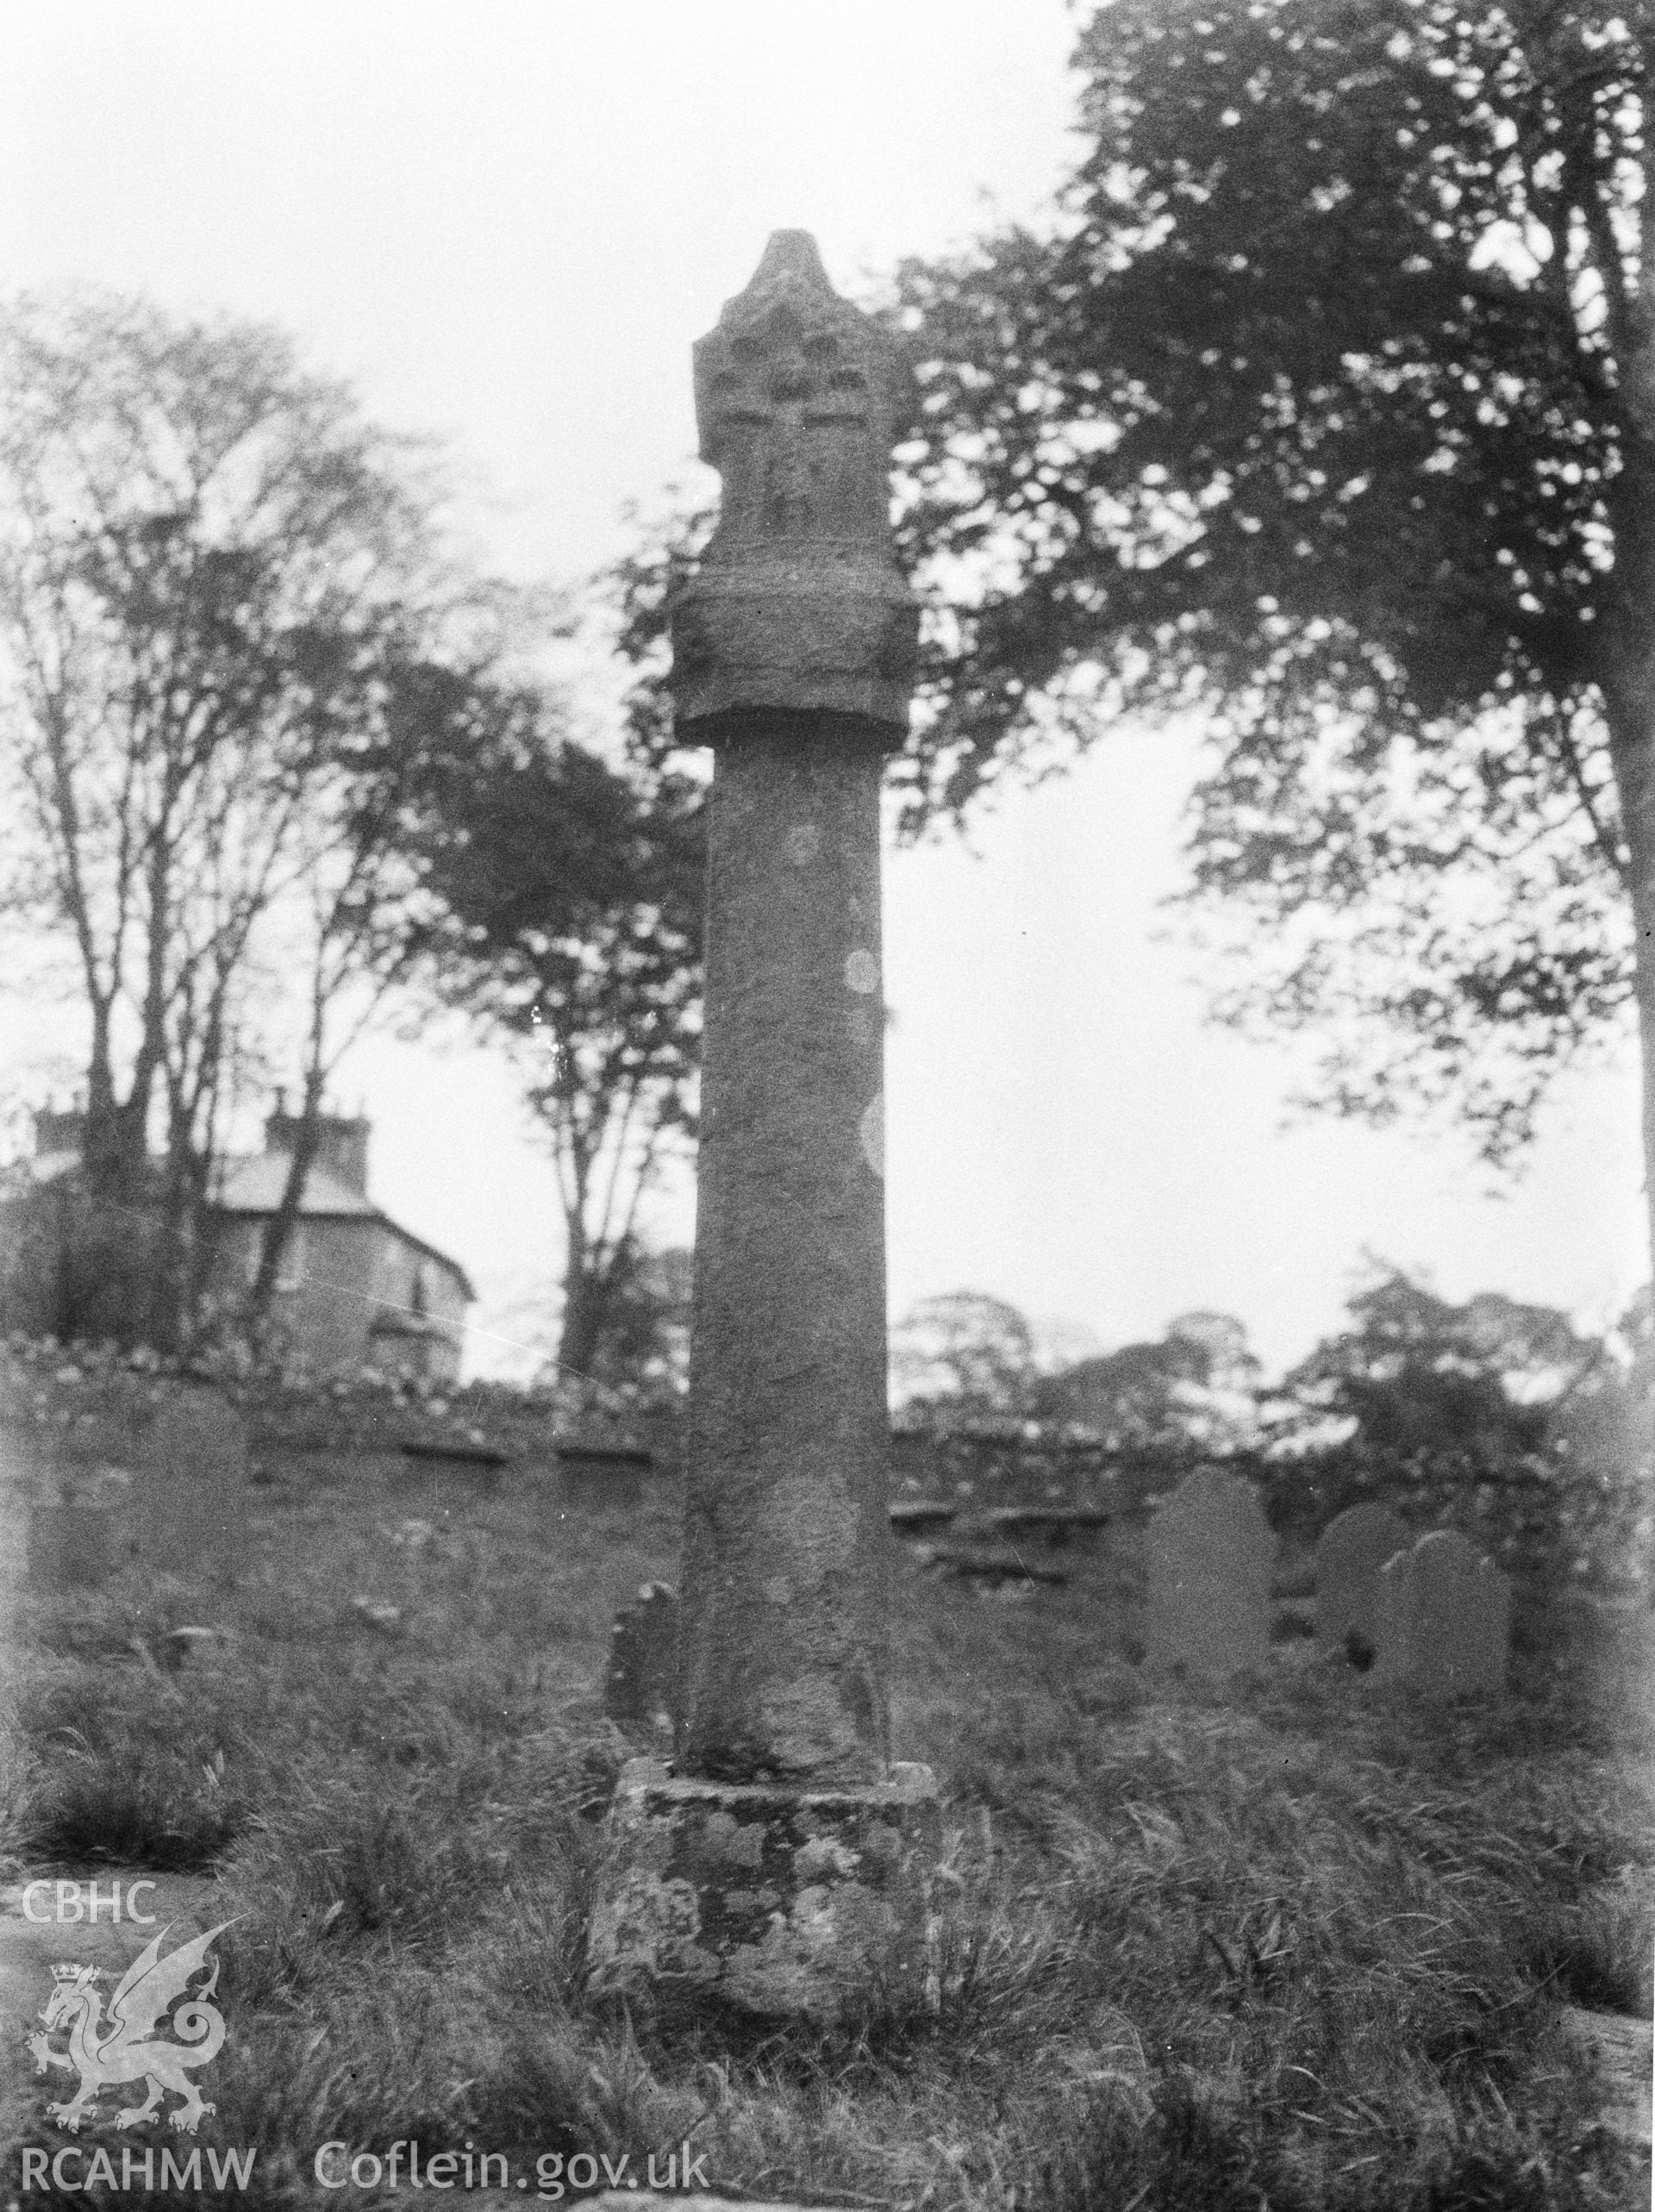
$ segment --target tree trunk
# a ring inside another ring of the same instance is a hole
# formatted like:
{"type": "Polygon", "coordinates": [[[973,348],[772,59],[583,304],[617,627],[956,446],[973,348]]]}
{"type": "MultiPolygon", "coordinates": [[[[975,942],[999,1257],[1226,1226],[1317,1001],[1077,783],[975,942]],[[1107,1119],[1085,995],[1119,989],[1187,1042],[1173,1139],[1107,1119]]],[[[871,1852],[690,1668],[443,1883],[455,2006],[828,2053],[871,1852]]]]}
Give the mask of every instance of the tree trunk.
{"type": "Polygon", "coordinates": [[[578,1228],[571,1224],[563,1290],[564,1297],[558,1356],[559,1384],[584,1403],[602,1339],[608,1289],[578,1228]]]}
{"type": "Polygon", "coordinates": [[[154,1323],[159,1212],[147,1148],[148,1092],[120,1099],[115,1084],[109,1003],[93,1000],[92,1035],[87,1070],[86,1115],[83,1140],[84,1190],[60,1216],[63,1243],[59,1265],[57,1331],[64,1338],[112,1339],[128,1345],[150,1339],[154,1323]]]}
{"type": "Polygon", "coordinates": [[[1603,626],[1600,678],[1629,869],[1634,928],[1634,990],[1641,1047],[1642,1122],[1646,1224],[1652,1262],[1655,1265],[1655,301],[1651,302],[1645,339],[1628,364],[1623,463],[1614,503],[1614,597],[1603,626]]]}
{"type": "Polygon", "coordinates": [[[1655,221],[1645,202],[1640,277],[1627,307],[1626,344],[1621,367],[1623,445],[1621,470],[1614,487],[1614,597],[1603,632],[1602,676],[1611,754],[1628,855],[1634,927],[1634,988],[1641,1049],[1642,1125],[1646,1227],[1652,1271],[1655,1274],[1655,221]]]}
{"type": "Polygon", "coordinates": [[[84,1138],[84,1158],[89,1187],[96,1196],[111,1188],[117,1178],[119,1141],[112,1060],[110,1009],[107,1003],[95,1000],[92,1010],[92,1039],[88,1066],[86,1123],[84,1138]]]}
{"type": "Polygon", "coordinates": [[[169,1142],[159,1201],[147,1340],[159,1350],[177,1353],[186,1348],[190,1323],[188,1290],[199,1215],[193,1198],[197,1184],[195,1165],[187,1146],[175,1131],[169,1142]]]}
{"type": "Polygon", "coordinates": [[[262,1349],[281,1265],[299,1218],[305,1183],[319,1152],[321,1109],[325,1076],[314,1067],[307,1073],[297,1123],[292,1129],[292,1145],[288,1170],[276,1211],[265,1227],[258,1268],[244,1309],[249,1338],[255,1351],[262,1349]]]}
{"type": "Polygon", "coordinates": [[[1604,686],[1612,757],[1630,864],[1630,884],[1634,928],[1634,991],[1639,1033],[1642,1084],[1642,1128],[1646,1232],[1652,1264],[1655,1265],[1655,618],[1651,618],[1641,642],[1622,636],[1614,678],[1604,686]]]}

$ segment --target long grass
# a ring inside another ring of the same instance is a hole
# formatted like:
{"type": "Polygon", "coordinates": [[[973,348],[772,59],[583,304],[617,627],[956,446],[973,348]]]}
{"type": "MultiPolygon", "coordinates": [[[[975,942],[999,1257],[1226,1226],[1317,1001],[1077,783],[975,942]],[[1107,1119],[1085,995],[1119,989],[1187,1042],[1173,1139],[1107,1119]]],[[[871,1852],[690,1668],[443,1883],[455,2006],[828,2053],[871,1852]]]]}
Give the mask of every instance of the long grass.
{"type": "MultiPolygon", "coordinates": [[[[1279,1647],[1264,1677],[1220,1693],[1150,1678],[1120,1655],[1133,1641],[1114,1591],[1086,1578],[1027,1603],[978,1599],[904,1566],[895,1659],[898,1753],[930,1760],[946,1792],[943,2003],[936,2016],[889,2012],[841,2036],[588,2002],[583,1940],[607,1796],[626,1746],[596,1709],[609,1618],[642,1580],[671,1576],[677,1537],[668,1508],[561,1519],[509,1492],[471,1507],[356,1493],[294,1477],[260,1493],[242,1582],[228,1598],[184,1583],[23,1607],[24,1652],[11,1685],[10,1832],[15,1863],[37,1870],[111,1860],[210,1871],[232,2039],[213,2068],[215,2140],[259,2151],[247,2204],[315,2204],[314,2152],[330,2140],[383,2157],[397,2141],[505,2155],[531,2181],[584,2156],[662,2171],[688,2140],[710,2185],[743,2195],[939,2212],[1246,2211],[1568,2212],[1615,2204],[1637,2186],[1635,2158],[1596,2125],[1595,2089],[1556,2024],[1560,2003],[1647,2008],[1652,1807],[1634,1669],[1539,1649],[1504,1710],[1424,1713],[1298,1642],[1279,1647]],[[172,1669],[171,1629],[209,1619],[229,1632],[204,1663],[172,1669]]],[[[347,2186],[340,2205],[399,2200],[347,2186]]]]}

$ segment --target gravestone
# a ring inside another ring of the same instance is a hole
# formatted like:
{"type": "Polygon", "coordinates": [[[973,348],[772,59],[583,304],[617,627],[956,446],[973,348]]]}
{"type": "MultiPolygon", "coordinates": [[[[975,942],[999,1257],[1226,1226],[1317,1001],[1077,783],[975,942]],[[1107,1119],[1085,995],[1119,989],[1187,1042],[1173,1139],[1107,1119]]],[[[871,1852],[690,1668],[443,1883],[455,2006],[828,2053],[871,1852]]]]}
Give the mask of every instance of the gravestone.
{"type": "Polygon", "coordinates": [[[79,1459],[49,1459],[36,1463],[27,1513],[26,1570],[29,1588],[41,1595],[101,1586],[132,1557],[131,1511],[134,1478],[125,1469],[79,1459]]]}
{"type": "Polygon", "coordinates": [[[232,1579],[240,1552],[249,1507],[247,1427],[240,1412],[209,1387],[194,1386],[166,1393],[143,1440],[130,1508],[133,1548],[149,1570],[192,1579],[232,1579]]]}
{"type": "Polygon", "coordinates": [[[558,1444],[554,1448],[558,1472],[558,1496],[564,1503],[585,1507],[635,1506],[643,1501],[646,1484],[653,1472],[654,1456],[647,1448],[631,1446],[601,1445],[575,1441],[558,1444]]]}
{"type": "Polygon", "coordinates": [[[663,1724],[670,1729],[677,1663],[679,1608],[676,1594],[667,1584],[648,1583],[640,1587],[638,1603],[618,1612],[612,1628],[603,1696],[603,1711],[621,1726],[652,1729],[663,1724]]]}
{"type": "Polygon", "coordinates": [[[900,1428],[891,1431],[890,1447],[890,1466],[893,1485],[909,1491],[934,1490],[940,1478],[941,1462],[934,1437],[927,1429],[900,1428]]]}
{"type": "Polygon", "coordinates": [[[890,1763],[886,1653],[890,1572],[883,1174],[880,809],[884,760],[906,734],[918,616],[889,541],[890,456],[914,399],[899,350],[877,326],[834,294],[807,233],[773,234],[753,279],[695,351],[700,449],[724,480],[721,519],[696,577],[674,600],[672,692],[678,742],[710,745],[702,1101],[674,1771],[637,1761],[621,1778],[590,1939],[595,1990],[616,1994],[664,1980],[761,2015],[844,2021],[874,2000],[915,2002],[935,1982],[931,1881],[941,1823],[929,1771],[890,1763]]]}
{"type": "Polygon", "coordinates": [[[449,1490],[464,1500],[490,1497],[498,1490],[503,1472],[510,1463],[510,1454],[494,1447],[455,1440],[405,1441],[400,1448],[401,1465],[392,1478],[392,1488],[405,1493],[424,1490],[449,1490]]]}
{"type": "Polygon", "coordinates": [[[34,1502],[28,1509],[27,1571],[30,1589],[43,1594],[100,1586],[121,1565],[125,1547],[123,1519],[109,1502],[47,1500],[34,1502]]]}
{"type": "Polygon", "coordinates": [[[1245,1480],[1215,1468],[1190,1474],[1151,1521],[1146,1544],[1146,1590],[1144,1631],[1146,1659],[1152,1665],[1184,1667],[1193,1673],[1218,1676],[1266,1663],[1269,1642],[1271,1581],[1277,1547],[1254,1490],[1245,1480]]]}
{"type": "Polygon", "coordinates": [[[1405,1685],[1426,1698],[1447,1699],[1460,1696],[1498,1694],[1505,1685],[1512,1593],[1508,1578],[1458,1531],[1435,1531],[1392,1559],[1382,1570],[1374,1680],[1405,1685]]]}
{"type": "Polygon", "coordinates": [[[1366,1667],[1377,1654],[1382,1569],[1393,1556],[1408,1548],[1413,1538],[1406,1524],[1387,1505],[1366,1501],[1341,1511],[1320,1535],[1315,1553],[1315,1621],[1317,1635],[1326,1651],[1346,1650],[1355,1663],[1366,1667]]]}
{"type": "Polygon", "coordinates": [[[498,1490],[511,1459],[508,1453],[490,1447],[451,1440],[405,1441],[394,1459],[387,1458],[386,1493],[406,1519],[428,1519],[434,1531],[447,1532],[462,1528],[498,1490]]]}

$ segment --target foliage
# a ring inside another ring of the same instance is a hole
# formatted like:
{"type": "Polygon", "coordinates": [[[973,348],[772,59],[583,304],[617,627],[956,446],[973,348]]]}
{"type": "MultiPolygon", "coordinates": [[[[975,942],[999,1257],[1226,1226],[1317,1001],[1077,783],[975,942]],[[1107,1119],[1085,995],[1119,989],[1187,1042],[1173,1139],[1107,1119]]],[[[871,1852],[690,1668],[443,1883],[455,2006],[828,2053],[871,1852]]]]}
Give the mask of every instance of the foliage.
{"type": "Polygon", "coordinates": [[[286,338],[259,325],[177,323],[145,304],[91,294],[54,304],[23,299],[0,314],[0,766],[8,800],[9,910],[51,933],[86,1016],[86,1176],[94,1197],[117,1223],[158,1213],[165,1259],[154,1284],[124,1284],[78,1327],[107,1325],[171,1342],[186,1329],[205,1254],[197,1232],[229,1110],[260,1058],[282,1047],[280,982],[296,970],[310,977],[313,1062],[328,1000],[375,964],[371,919],[383,888],[384,846],[367,834],[356,759],[375,745],[412,664],[448,647],[463,592],[436,568],[434,491],[411,448],[367,425],[347,389],[303,372],[286,338]]]}
{"type": "Polygon", "coordinates": [[[477,740],[467,759],[445,763],[415,832],[424,890],[436,910],[426,974],[433,990],[515,1053],[554,1154],[568,1242],[559,1366],[569,1378],[594,1379],[604,1334],[639,1258],[639,1208],[671,1144],[691,1134],[700,1024],[700,929],[704,856],[701,784],[678,774],[612,765],[565,735],[555,703],[536,690],[479,685],[472,697],[477,740]]]}
{"type": "Polygon", "coordinates": [[[1552,1072],[1615,1029],[1634,989],[1630,894],[1647,936],[1655,869],[1655,275],[1637,260],[1652,18],[1647,7],[1508,0],[1470,13],[1447,0],[1118,0],[1095,11],[1078,43],[1083,150],[1048,231],[1005,230],[961,259],[901,271],[899,317],[911,333],[924,396],[899,534],[931,599],[921,726],[899,773],[912,822],[959,815],[1011,764],[1043,771],[1124,713],[1201,714],[1214,735],[1190,831],[1196,901],[1230,927],[1241,959],[1215,1002],[1226,1020],[1309,1030],[1322,1046],[1321,1103],[1384,1119],[1421,1099],[1455,1102],[1495,1160],[1522,1146],[1552,1072]]]}
{"type": "Polygon", "coordinates": [[[984,1293],[962,1291],[920,1301],[893,1328],[890,1340],[893,1397],[904,1418],[945,1428],[984,1422],[1030,1421],[1084,1429],[1111,1448],[1232,1449],[1255,1438],[1260,1366],[1247,1347],[1244,1325],[1228,1315],[1196,1311],[1174,1319],[1161,1341],[1130,1344],[1113,1353],[1062,1358],[1061,1339],[1090,1334],[1046,1324],[1039,1333],[1014,1306],[984,1293]]]}
{"type": "Polygon", "coordinates": [[[1598,1357],[1548,1409],[1547,1437],[1550,1448],[1567,1465],[1577,1485],[1608,1491],[1633,1481],[1642,1493],[1641,1534],[1646,1541],[1652,1525],[1649,1513],[1648,1479],[1655,1469],[1655,1301],[1646,1285],[1599,1351],[1598,1357]]]}
{"type": "Polygon", "coordinates": [[[319,1155],[327,1084],[345,1055],[398,988],[409,983],[429,957],[440,920],[421,868],[422,832],[456,773],[475,775],[483,737],[478,701],[487,695],[486,672],[503,648],[511,597],[499,587],[473,586],[449,615],[447,657],[437,659],[406,637],[378,672],[372,708],[340,732],[311,779],[312,832],[302,860],[292,947],[294,973],[302,979],[302,1018],[297,1031],[298,1100],[290,1134],[287,1173],[275,1213],[264,1228],[255,1280],[233,1315],[234,1327],[266,1358],[273,1353],[274,1334],[268,1326],[274,1295],[310,1170],[319,1155]]]}
{"type": "Polygon", "coordinates": [[[1218,1451],[1252,1441],[1257,1435],[1260,1365],[1247,1347],[1245,1326],[1230,1315],[1194,1311],[1174,1319],[1159,1341],[1128,1344],[1112,1353],[1082,1360],[1043,1380],[1034,1397],[1041,1419],[1083,1426],[1113,1446],[1142,1447],[1191,1444],[1218,1451]]]}
{"type": "Polygon", "coordinates": [[[606,1303],[603,1331],[591,1371],[593,1379],[609,1392],[626,1391],[640,1403],[671,1404],[683,1398],[688,1388],[694,1254],[688,1247],[648,1248],[635,1238],[617,1262],[613,1287],[606,1303]]]}
{"type": "Polygon", "coordinates": [[[920,1300],[890,1333],[893,1397],[907,1415],[959,1421],[1021,1418],[1030,1413],[1037,1374],[1034,1339],[1027,1322],[1014,1306],[986,1294],[963,1290],[920,1300]]]}
{"type": "Polygon", "coordinates": [[[1398,1268],[1386,1268],[1377,1279],[1349,1300],[1352,1328],[1321,1343],[1288,1378],[1288,1390],[1315,1414],[1348,1417],[1364,1440],[1386,1452],[1464,1451],[1490,1459],[1539,1451],[1546,1441],[1554,1409],[1597,1367],[1602,1345],[1580,1336],[1562,1312],[1484,1292],[1456,1307],[1398,1268]]]}
{"type": "Polygon", "coordinates": [[[682,486],[670,485],[659,509],[646,516],[634,507],[627,515],[635,534],[631,547],[596,580],[599,600],[614,621],[614,646],[621,665],[632,672],[623,699],[628,748],[637,760],[659,767],[671,762],[678,753],[672,703],[665,683],[671,663],[670,626],[673,596],[695,573],[717,520],[717,507],[696,501],[682,486]]]}

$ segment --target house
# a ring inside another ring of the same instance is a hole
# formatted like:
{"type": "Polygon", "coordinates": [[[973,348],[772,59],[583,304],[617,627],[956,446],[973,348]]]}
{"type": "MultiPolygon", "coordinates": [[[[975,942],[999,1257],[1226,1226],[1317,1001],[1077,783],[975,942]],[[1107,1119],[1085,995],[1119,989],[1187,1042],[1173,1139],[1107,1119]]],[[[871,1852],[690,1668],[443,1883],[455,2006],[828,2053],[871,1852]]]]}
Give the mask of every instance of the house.
{"type": "MultiPolygon", "coordinates": [[[[317,1155],[307,1175],[298,1212],[283,1255],[271,1312],[290,1352],[315,1372],[355,1372],[366,1366],[388,1373],[452,1382],[459,1373],[465,1308],[476,1296],[460,1265],[390,1218],[366,1195],[369,1123],[360,1116],[322,1115],[317,1155]]],[[[266,1119],[263,1154],[228,1163],[215,1186],[211,1210],[215,1247],[212,1286],[226,1297],[253,1283],[284,1187],[299,1123],[279,1105],[266,1119]]]]}
{"type": "MultiPolygon", "coordinates": [[[[368,1122],[326,1114],[297,1219],[284,1250],[271,1315],[286,1347],[315,1373],[355,1372],[367,1365],[384,1372],[447,1382],[458,1378],[465,1309],[475,1295],[460,1265],[390,1219],[367,1197],[368,1122]]],[[[84,1171],[84,1112],[51,1109],[34,1115],[34,1153],[0,1176],[0,1332],[123,1339],[143,1312],[158,1256],[159,1201],[150,1197],[112,1216],[89,1198],[84,1171]]],[[[232,1311],[256,1276],[265,1236],[281,1203],[298,1124],[279,1104],[265,1122],[264,1153],[226,1163],[215,1182],[203,1225],[209,1256],[207,1288],[214,1302],[232,1311]]]]}
{"type": "Polygon", "coordinates": [[[151,1290],[159,1265],[159,1209],[142,1193],[135,1204],[117,1208],[93,1203],[84,1170],[85,1115],[83,1110],[51,1108],[34,1114],[34,1150],[0,1168],[0,1332],[94,1340],[119,1337],[148,1310],[151,1290]]]}

